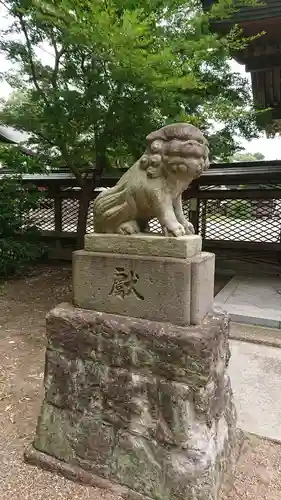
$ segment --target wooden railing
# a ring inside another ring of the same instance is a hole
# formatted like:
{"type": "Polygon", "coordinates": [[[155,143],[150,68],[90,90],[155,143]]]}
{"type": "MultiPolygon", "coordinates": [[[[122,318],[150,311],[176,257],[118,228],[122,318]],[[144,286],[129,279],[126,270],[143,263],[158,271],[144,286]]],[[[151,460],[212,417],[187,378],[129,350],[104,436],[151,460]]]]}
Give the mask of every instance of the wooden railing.
{"type": "MultiPolygon", "coordinates": [[[[239,163],[223,165],[212,165],[210,169],[183,194],[184,210],[194,225],[197,232],[202,235],[205,248],[214,250],[219,249],[226,249],[238,251],[275,254],[281,259],[281,161],[271,162],[239,163]]],[[[50,248],[50,255],[55,258],[70,259],[76,240],[78,210],[80,191],[74,178],[67,171],[58,171],[47,175],[25,176],[22,182],[35,184],[40,189],[46,193],[39,206],[32,214],[35,224],[40,228],[43,238],[47,241],[50,248]]],[[[114,176],[103,177],[99,187],[93,194],[93,199],[100,190],[114,185],[120,176],[120,171],[114,176]]],[[[90,207],[87,229],[88,233],[94,230],[92,212],[92,207],[90,207]]],[[[155,231],[161,231],[157,221],[151,221],[151,229],[155,231]]],[[[2,169],[0,174],[0,178],[10,173],[2,169]]]]}

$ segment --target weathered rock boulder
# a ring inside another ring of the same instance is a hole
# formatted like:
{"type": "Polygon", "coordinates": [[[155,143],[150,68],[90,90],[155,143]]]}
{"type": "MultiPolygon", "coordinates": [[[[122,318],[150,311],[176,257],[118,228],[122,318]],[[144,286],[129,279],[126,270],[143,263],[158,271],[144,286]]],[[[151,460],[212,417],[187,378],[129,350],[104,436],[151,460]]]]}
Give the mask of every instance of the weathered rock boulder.
{"type": "Polygon", "coordinates": [[[146,498],[156,500],[216,500],[226,471],[230,471],[234,462],[237,444],[236,416],[229,379],[226,372],[229,359],[228,328],[228,317],[218,313],[209,313],[197,326],[181,326],[75,308],[67,303],[50,312],[47,318],[47,345],[45,379],[45,396],[32,449],[26,456],[29,461],[59,472],[73,479],[116,489],[120,485],[118,492],[127,498],[146,498]]]}

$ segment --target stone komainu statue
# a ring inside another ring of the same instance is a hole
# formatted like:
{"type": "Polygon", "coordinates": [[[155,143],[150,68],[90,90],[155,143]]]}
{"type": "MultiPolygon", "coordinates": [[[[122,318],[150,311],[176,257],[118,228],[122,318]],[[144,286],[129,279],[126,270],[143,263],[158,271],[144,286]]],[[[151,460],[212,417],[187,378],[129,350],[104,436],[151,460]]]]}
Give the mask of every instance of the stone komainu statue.
{"type": "Polygon", "coordinates": [[[101,193],[94,201],[94,230],[99,233],[108,233],[131,234],[142,232],[148,229],[148,224],[151,219],[157,218],[161,225],[164,235],[180,236],[194,233],[194,229],[191,223],[186,220],[182,207],[182,193],[189,186],[193,179],[198,178],[209,166],[209,157],[208,142],[199,129],[190,124],[182,123],[177,123],[161,128],[147,136],[148,145],[146,151],[136,163],[123,175],[115,186],[101,193]]]}

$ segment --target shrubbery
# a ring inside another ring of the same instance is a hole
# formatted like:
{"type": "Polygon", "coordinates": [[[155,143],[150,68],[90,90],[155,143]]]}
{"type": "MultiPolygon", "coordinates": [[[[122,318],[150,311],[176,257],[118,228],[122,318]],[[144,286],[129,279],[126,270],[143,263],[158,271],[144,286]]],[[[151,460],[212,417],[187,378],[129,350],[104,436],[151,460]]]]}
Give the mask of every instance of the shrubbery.
{"type": "Polygon", "coordinates": [[[250,201],[246,200],[232,200],[228,210],[228,216],[233,218],[242,219],[247,219],[251,218],[252,212],[252,205],[250,201]]]}
{"type": "Polygon", "coordinates": [[[18,177],[6,177],[0,181],[0,277],[6,277],[12,274],[17,274],[21,272],[26,264],[42,255],[43,248],[40,242],[39,232],[34,225],[30,216],[31,210],[37,207],[40,194],[34,189],[24,186],[18,177]]]}

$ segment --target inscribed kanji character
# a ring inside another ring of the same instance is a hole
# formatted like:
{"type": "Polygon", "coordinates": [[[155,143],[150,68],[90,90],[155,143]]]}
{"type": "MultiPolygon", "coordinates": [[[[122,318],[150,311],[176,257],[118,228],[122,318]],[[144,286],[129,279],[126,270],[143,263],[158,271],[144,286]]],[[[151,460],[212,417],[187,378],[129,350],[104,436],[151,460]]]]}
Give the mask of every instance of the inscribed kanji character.
{"type": "Polygon", "coordinates": [[[114,280],[113,285],[111,291],[109,295],[113,295],[118,296],[124,299],[127,296],[131,295],[135,295],[139,300],[144,300],[144,298],[136,289],[136,285],[139,279],[139,275],[134,271],[132,270],[128,272],[122,267],[117,267],[114,276],[114,280]]]}

